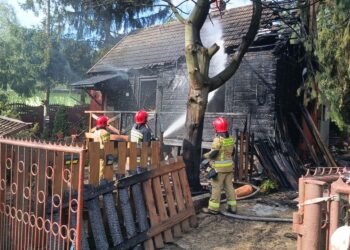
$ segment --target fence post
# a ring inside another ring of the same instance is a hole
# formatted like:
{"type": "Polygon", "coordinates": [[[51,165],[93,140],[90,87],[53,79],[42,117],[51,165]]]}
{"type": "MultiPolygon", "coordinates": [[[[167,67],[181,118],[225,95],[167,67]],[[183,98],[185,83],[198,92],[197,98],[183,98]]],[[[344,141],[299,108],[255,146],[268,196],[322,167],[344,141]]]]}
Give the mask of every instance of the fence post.
{"type": "Polygon", "coordinates": [[[85,151],[83,151],[79,153],[80,162],[79,160],[79,173],[78,192],[78,196],[77,217],[76,238],[76,250],[81,250],[82,248],[82,240],[83,220],[83,203],[84,183],[84,171],[85,155],[85,151]]]}
{"type": "Polygon", "coordinates": [[[313,180],[305,180],[305,198],[303,206],[304,206],[304,230],[301,244],[303,249],[314,250],[320,250],[321,221],[321,209],[322,203],[317,203],[304,205],[306,201],[311,201],[312,199],[319,198],[323,196],[323,187],[326,183],[321,181],[313,180]]]}

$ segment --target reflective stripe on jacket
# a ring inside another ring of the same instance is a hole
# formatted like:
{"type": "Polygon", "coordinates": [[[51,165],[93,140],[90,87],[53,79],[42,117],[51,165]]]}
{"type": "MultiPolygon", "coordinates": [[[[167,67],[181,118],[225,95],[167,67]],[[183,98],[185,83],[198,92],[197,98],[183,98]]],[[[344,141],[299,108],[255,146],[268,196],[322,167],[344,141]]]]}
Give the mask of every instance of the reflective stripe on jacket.
{"type": "Polygon", "coordinates": [[[219,152],[215,158],[216,159],[213,159],[212,165],[218,173],[219,172],[229,172],[233,171],[233,164],[232,155],[235,141],[233,137],[229,136],[231,137],[225,138],[220,136],[215,138],[214,139],[212,146],[212,150],[219,150],[219,152]]]}
{"type": "Polygon", "coordinates": [[[93,140],[96,141],[100,143],[100,149],[103,149],[104,147],[104,143],[109,142],[110,140],[110,134],[107,130],[103,129],[99,129],[95,131],[94,134],[96,138],[96,139],[93,140]]]}
{"type": "Polygon", "coordinates": [[[131,131],[130,140],[132,142],[136,142],[138,143],[143,141],[143,135],[140,131],[133,127],[131,131]]]}

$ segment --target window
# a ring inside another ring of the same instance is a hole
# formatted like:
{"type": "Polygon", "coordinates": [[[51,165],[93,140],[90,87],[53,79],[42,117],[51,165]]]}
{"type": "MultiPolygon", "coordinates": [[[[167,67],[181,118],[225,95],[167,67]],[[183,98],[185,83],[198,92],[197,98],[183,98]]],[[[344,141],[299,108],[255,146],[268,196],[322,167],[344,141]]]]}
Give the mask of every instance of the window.
{"type": "Polygon", "coordinates": [[[139,92],[138,96],[139,96],[138,100],[139,108],[148,111],[152,111],[156,110],[157,90],[157,80],[153,78],[149,79],[140,78],[139,85],[139,92]]]}

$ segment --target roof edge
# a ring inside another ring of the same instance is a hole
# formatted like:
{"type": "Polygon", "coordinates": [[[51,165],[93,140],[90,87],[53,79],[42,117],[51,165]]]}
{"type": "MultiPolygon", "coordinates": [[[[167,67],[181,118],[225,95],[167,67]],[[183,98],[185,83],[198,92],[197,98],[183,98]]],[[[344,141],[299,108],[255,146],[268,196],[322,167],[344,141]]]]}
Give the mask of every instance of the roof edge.
{"type": "Polygon", "coordinates": [[[125,38],[129,36],[129,34],[125,34],[123,38],[118,41],[106,54],[105,52],[105,55],[98,60],[86,73],[86,74],[95,73],[91,71],[93,70],[92,69],[101,61],[108,55],[109,55],[112,50],[120,44],[118,43],[121,43],[125,38]]]}

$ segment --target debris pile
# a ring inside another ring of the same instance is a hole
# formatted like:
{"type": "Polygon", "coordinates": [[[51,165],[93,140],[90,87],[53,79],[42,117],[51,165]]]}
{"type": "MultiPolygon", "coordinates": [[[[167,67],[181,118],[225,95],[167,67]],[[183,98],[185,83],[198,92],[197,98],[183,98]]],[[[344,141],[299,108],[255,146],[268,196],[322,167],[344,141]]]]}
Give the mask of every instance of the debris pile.
{"type": "Polygon", "coordinates": [[[264,168],[268,177],[273,180],[277,181],[281,187],[290,188],[294,190],[298,190],[298,178],[304,173],[302,168],[300,162],[296,161],[291,152],[295,153],[294,150],[289,151],[285,144],[281,144],[269,138],[270,139],[260,140],[255,143],[255,152],[264,168]]]}

